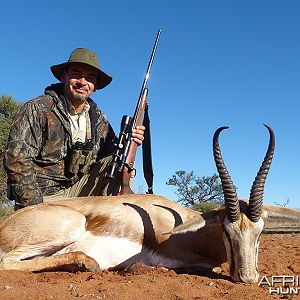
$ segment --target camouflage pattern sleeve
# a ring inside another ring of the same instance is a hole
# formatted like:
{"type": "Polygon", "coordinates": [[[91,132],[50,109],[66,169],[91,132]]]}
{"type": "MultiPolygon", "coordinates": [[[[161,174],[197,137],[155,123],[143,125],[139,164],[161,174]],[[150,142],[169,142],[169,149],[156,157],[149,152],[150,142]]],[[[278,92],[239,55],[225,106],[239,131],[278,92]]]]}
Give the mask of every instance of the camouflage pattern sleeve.
{"type": "Polygon", "coordinates": [[[36,179],[33,160],[38,154],[42,141],[42,115],[38,108],[38,104],[31,100],[23,105],[15,116],[9,135],[4,161],[4,165],[7,172],[8,180],[8,196],[11,200],[15,200],[16,208],[20,208],[38,203],[43,202],[42,194],[36,179]]]}

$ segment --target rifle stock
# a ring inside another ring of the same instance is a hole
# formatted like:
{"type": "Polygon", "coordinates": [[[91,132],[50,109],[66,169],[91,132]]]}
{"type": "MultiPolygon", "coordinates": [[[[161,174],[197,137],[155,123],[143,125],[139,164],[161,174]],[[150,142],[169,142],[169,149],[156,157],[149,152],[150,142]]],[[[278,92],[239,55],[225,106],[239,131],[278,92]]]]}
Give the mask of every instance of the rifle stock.
{"type": "MultiPolygon", "coordinates": [[[[132,140],[127,144],[129,145],[126,157],[125,164],[122,171],[121,189],[120,190],[119,195],[128,194],[133,194],[133,192],[130,186],[130,179],[135,176],[135,171],[134,164],[138,145],[137,144],[137,143],[132,140]]],[[[133,125],[133,129],[134,127],[142,125],[142,120],[144,115],[145,109],[147,102],[147,95],[148,91],[145,87],[144,93],[142,95],[140,103],[140,107],[139,107],[137,112],[136,113],[136,119],[133,125]]]]}

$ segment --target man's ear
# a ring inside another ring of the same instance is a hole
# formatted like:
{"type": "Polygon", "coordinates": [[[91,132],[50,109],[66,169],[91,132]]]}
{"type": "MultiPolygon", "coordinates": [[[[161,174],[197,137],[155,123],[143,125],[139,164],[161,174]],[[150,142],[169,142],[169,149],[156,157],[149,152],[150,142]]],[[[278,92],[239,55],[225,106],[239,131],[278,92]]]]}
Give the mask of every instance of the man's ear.
{"type": "Polygon", "coordinates": [[[93,92],[96,92],[97,91],[98,79],[99,74],[97,77],[96,83],[94,84],[94,88],[93,92]]]}
{"type": "Polygon", "coordinates": [[[65,70],[61,76],[61,80],[60,80],[63,84],[65,81],[65,77],[66,75],[65,70]]]}

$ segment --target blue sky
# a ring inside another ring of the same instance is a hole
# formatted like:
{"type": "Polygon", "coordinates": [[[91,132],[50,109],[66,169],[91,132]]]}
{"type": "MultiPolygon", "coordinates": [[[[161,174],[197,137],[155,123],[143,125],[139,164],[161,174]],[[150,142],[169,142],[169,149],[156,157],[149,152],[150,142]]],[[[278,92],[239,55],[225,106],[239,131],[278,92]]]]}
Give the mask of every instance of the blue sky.
{"type": "MultiPolygon", "coordinates": [[[[11,0],[2,2],[0,23],[2,46],[0,52],[0,95],[10,95],[23,102],[43,93],[44,87],[56,81],[49,69],[51,65],[65,62],[73,48],[86,47],[98,52],[102,69],[114,78],[110,86],[94,94],[93,98],[107,115],[117,133],[122,115],[133,113],[143,80],[150,54],[158,29],[163,30],[148,84],[152,139],[155,193],[175,199],[174,188],[166,185],[166,181],[178,170],[194,171],[199,176],[208,176],[216,172],[212,154],[212,135],[218,127],[225,125],[231,127],[220,135],[220,143],[224,159],[238,192],[239,198],[247,198],[254,178],[262,162],[268,143],[268,133],[262,123],[270,125],[276,133],[276,150],[265,188],[265,203],[272,204],[278,202],[283,204],[289,199],[288,207],[300,207],[299,176],[300,163],[298,158],[300,145],[299,135],[300,63],[300,1],[255,0],[249,1],[202,0],[168,1],[164,0],[142,1],[96,1],[57,1],[19,1],[11,0]]],[[[135,189],[147,187],[142,176],[141,153],[139,149],[137,160],[138,173],[135,183],[135,189]]]]}

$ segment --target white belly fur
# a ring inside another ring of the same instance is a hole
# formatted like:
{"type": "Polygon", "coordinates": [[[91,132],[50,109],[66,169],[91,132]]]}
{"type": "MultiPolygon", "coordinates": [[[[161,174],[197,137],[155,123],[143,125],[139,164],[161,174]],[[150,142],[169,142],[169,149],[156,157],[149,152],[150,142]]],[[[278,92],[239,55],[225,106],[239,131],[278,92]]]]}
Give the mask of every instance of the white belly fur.
{"type": "Polygon", "coordinates": [[[141,252],[142,246],[140,243],[134,242],[127,239],[115,237],[105,236],[95,236],[88,232],[85,232],[74,244],[70,245],[54,254],[57,255],[70,252],[81,251],[96,260],[102,270],[115,267],[133,256],[141,252]]]}
{"type": "Polygon", "coordinates": [[[117,270],[126,268],[135,262],[140,262],[152,266],[164,266],[171,269],[174,268],[179,268],[184,266],[180,260],[170,258],[166,258],[154,252],[151,249],[143,248],[141,244],[124,238],[105,236],[95,236],[88,232],[85,232],[76,242],[55,253],[55,255],[78,251],[81,251],[96,260],[102,270],[113,269],[117,270]]]}

